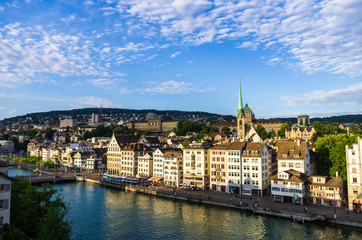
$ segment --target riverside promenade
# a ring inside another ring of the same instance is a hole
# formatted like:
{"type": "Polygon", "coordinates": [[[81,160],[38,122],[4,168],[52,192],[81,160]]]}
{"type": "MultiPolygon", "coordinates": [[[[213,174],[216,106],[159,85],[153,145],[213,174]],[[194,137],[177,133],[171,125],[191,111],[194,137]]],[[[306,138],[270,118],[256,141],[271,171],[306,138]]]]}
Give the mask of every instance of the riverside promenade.
{"type": "Polygon", "coordinates": [[[243,196],[232,194],[213,192],[202,190],[198,191],[194,191],[183,189],[178,189],[163,187],[151,187],[153,188],[138,186],[125,186],[125,190],[167,198],[203,204],[214,205],[244,210],[266,216],[272,216],[280,218],[287,218],[293,221],[303,222],[308,221],[320,221],[349,226],[362,228],[362,214],[347,211],[343,208],[338,208],[334,209],[329,206],[316,205],[310,204],[301,205],[297,204],[273,202],[269,196],[260,197],[256,196],[243,196]]]}

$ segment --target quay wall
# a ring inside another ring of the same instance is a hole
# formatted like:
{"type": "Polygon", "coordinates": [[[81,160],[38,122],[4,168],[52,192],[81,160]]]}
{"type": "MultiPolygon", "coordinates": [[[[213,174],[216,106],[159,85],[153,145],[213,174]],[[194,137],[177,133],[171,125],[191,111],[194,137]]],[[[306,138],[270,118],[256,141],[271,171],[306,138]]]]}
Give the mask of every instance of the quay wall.
{"type": "Polygon", "coordinates": [[[243,210],[266,216],[270,216],[290,219],[294,221],[304,222],[305,221],[311,222],[312,221],[321,220],[323,216],[315,216],[311,214],[307,214],[285,211],[280,210],[277,214],[276,212],[266,211],[262,208],[254,207],[247,207],[236,204],[218,202],[216,201],[204,200],[200,198],[194,197],[186,197],[169,194],[158,193],[157,190],[146,189],[133,186],[125,186],[125,190],[134,192],[157,196],[160,197],[178,200],[191,202],[204,204],[218,206],[243,210]]]}

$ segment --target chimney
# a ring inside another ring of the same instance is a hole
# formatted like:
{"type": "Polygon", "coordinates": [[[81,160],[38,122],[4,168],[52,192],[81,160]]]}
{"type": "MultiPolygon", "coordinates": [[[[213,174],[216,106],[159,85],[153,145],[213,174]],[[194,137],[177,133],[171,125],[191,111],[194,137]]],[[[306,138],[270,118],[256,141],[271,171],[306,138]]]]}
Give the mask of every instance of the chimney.
{"type": "Polygon", "coordinates": [[[336,171],[336,177],[338,177],[338,171],[336,171]]]}

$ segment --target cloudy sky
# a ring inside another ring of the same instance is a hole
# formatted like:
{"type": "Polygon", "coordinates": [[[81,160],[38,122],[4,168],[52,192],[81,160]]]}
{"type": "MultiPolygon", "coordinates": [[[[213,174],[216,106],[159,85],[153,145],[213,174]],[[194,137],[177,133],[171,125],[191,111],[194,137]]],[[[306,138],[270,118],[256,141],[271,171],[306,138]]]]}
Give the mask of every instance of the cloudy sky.
{"type": "Polygon", "coordinates": [[[1,0],[0,5],[0,119],[34,112],[100,106],[139,109],[159,109],[204,111],[221,114],[236,114],[239,79],[241,79],[244,104],[248,103],[258,118],[295,116],[299,114],[308,114],[312,116],[325,116],[362,113],[362,0],[240,0],[87,0],[83,1],[65,0],[17,0],[13,1],[1,0]]]}

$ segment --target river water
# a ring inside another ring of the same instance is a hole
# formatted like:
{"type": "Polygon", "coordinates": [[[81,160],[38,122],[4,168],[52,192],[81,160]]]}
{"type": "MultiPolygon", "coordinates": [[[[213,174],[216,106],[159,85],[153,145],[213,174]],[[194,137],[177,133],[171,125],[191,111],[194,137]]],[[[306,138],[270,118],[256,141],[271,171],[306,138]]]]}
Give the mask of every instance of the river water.
{"type": "MultiPolygon", "coordinates": [[[[74,219],[73,236],[80,235],[84,239],[188,239],[362,239],[362,230],[357,228],[344,227],[316,222],[312,223],[294,223],[288,220],[255,215],[237,210],[196,204],[159,198],[151,196],[103,188],[98,185],[86,183],[73,182],[53,185],[57,189],[62,189],[64,200],[70,204],[69,218],[74,219]]],[[[9,169],[9,176],[26,175],[30,173],[20,169],[9,169]]]]}

